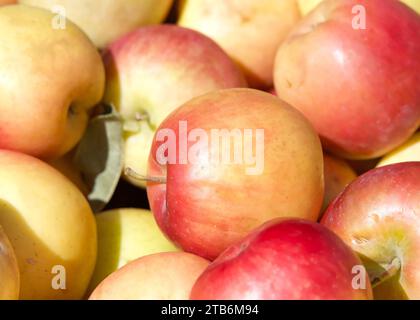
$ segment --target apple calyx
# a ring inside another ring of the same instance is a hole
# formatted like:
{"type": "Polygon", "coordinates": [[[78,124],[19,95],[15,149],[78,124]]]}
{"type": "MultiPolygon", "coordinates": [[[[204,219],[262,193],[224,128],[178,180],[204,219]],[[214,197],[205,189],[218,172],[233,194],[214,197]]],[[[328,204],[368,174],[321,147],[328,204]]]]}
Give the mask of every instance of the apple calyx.
{"type": "Polygon", "coordinates": [[[370,274],[370,280],[372,287],[373,288],[378,287],[377,286],[391,278],[397,274],[401,268],[401,262],[399,258],[395,257],[387,266],[386,264],[385,270],[378,274],[370,274]]]}
{"type": "Polygon", "coordinates": [[[156,183],[161,184],[166,184],[167,180],[166,177],[158,177],[154,176],[144,175],[138,173],[134,170],[129,167],[128,167],[124,169],[124,171],[125,175],[135,180],[140,181],[144,181],[156,183]]]}

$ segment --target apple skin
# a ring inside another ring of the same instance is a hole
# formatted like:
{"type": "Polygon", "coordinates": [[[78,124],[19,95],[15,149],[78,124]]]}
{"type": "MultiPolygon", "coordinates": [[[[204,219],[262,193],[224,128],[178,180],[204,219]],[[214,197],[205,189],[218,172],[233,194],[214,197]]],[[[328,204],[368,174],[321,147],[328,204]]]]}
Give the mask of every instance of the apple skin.
{"type": "Polygon", "coordinates": [[[295,0],[227,0],[223,1],[205,0],[186,0],[181,3],[178,24],[201,32],[216,41],[238,64],[242,69],[251,87],[261,89],[267,89],[273,86],[273,68],[276,51],[281,42],[286,38],[287,34],[300,18],[299,8],[295,0]]]}
{"type": "Polygon", "coordinates": [[[420,161],[420,132],[415,133],[409,140],[399,147],[383,157],[376,166],[379,167],[387,165],[396,163],[405,162],[420,161]]]}
{"type": "Polygon", "coordinates": [[[322,211],[324,211],[328,206],[345,188],[348,184],[357,178],[357,175],[347,162],[343,160],[333,156],[324,153],[324,173],[325,189],[323,206],[322,211]]]}
{"type": "MultiPolygon", "coordinates": [[[[307,15],[310,11],[314,9],[317,5],[323,1],[324,0],[298,0],[298,2],[301,12],[303,16],[307,15]]],[[[420,13],[420,2],[417,0],[399,0],[404,3],[419,13],[420,13]]]]}
{"type": "Polygon", "coordinates": [[[14,249],[17,258],[20,271],[20,299],[78,299],[82,298],[87,287],[95,265],[97,245],[95,220],[88,203],[80,191],[66,178],[60,173],[45,163],[30,156],[10,151],[0,150],[0,222],[14,249]],[[58,265],[63,266],[66,272],[66,290],[54,290],[51,283],[56,275],[52,273],[53,267],[58,265]]]}
{"type": "Polygon", "coordinates": [[[199,276],[206,268],[209,264],[209,261],[195,255],[183,252],[165,252],[144,256],[130,263],[108,276],[95,290],[88,300],[187,300],[192,287],[199,276]]]}
{"type": "Polygon", "coordinates": [[[4,49],[0,51],[0,118],[0,148],[18,151],[45,159],[56,158],[64,154],[74,147],[84,133],[89,117],[88,112],[102,97],[104,86],[104,70],[100,55],[84,33],[69,21],[65,30],[54,30],[51,26],[53,14],[45,10],[22,5],[11,5],[0,8],[0,41],[4,49]]]}
{"type": "MultiPolygon", "coordinates": [[[[309,122],[296,110],[271,94],[252,89],[227,89],[213,92],[193,99],[174,111],[161,125],[158,130],[170,129],[175,131],[178,142],[183,143],[178,133],[178,121],[187,121],[189,133],[192,129],[201,128],[211,135],[211,129],[253,129],[255,151],[255,129],[264,129],[264,168],[260,175],[246,175],[246,164],[210,163],[203,159],[198,162],[185,164],[181,163],[162,165],[157,160],[157,151],[162,143],[154,140],[149,159],[149,177],[166,177],[167,184],[148,182],[147,192],[150,206],[160,227],[168,237],[187,252],[191,252],[211,260],[215,258],[231,244],[241,239],[253,229],[265,222],[277,217],[294,216],[317,221],[323,198],[323,166],[322,151],[319,139],[309,122]],[[306,183],[301,183],[304,176],[306,183]]],[[[212,150],[210,144],[207,153],[211,156],[220,150],[212,150]]]]}
{"type": "Polygon", "coordinates": [[[310,12],[319,4],[324,0],[297,0],[302,16],[305,16],[310,12]]]}
{"type": "MultiPolygon", "coordinates": [[[[171,25],[161,25],[140,28],[119,39],[110,45],[104,57],[107,79],[105,101],[117,107],[124,121],[125,134],[124,159],[126,168],[128,167],[143,175],[147,174],[147,167],[148,157],[154,134],[156,129],[169,113],[192,98],[205,93],[219,89],[247,86],[244,78],[240,71],[226,54],[214,41],[195,31],[171,25]],[[136,113],[147,114],[147,120],[143,121],[135,120],[136,113]]],[[[128,181],[137,186],[145,187],[145,182],[125,177],[128,181]]]]}
{"type": "Polygon", "coordinates": [[[355,276],[352,272],[354,266],[361,266],[362,262],[343,241],[332,232],[319,224],[301,219],[283,219],[270,221],[254,231],[244,239],[224,251],[203,273],[192,288],[190,298],[198,300],[291,300],[371,299],[372,294],[369,280],[366,276],[366,289],[353,289],[352,281],[355,276]]]}
{"type": "Polygon", "coordinates": [[[274,73],[276,91],[279,97],[301,111],[313,124],[322,138],[324,146],[330,151],[345,158],[358,159],[369,159],[383,155],[407,140],[417,129],[420,123],[420,60],[418,56],[420,49],[420,16],[396,0],[329,0],[322,3],[295,27],[280,47],[277,54],[274,73]],[[366,10],[367,30],[355,30],[352,26],[353,19],[352,8],[356,5],[362,5],[366,10]]]}
{"type": "Polygon", "coordinates": [[[14,251],[10,242],[0,225],[0,290],[0,300],[17,300],[19,296],[20,279],[18,265],[16,257],[14,251]]]}
{"type": "Polygon", "coordinates": [[[0,6],[4,5],[15,4],[16,4],[16,0],[0,0],[0,6]]]}
{"type": "Polygon", "coordinates": [[[89,287],[88,292],[92,292],[98,284],[113,272],[130,262],[136,259],[146,255],[162,252],[179,251],[162,233],[158,227],[155,221],[152,213],[148,210],[129,208],[123,208],[106,211],[99,214],[95,215],[97,225],[98,241],[98,253],[96,265],[89,287]]]}
{"type": "Polygon", "coordinates": [[[345,190],[329,207],[320,222],[339,236],[361,256],[369,273],[374,274],[383,271],[394,258],[399,258],[401,265],[400,273],[374,288],[375,298],[385,299],[394,297],[403,298],[420,299],[420,257],[418,253],[420,249],[420,162],[405,162],[382,167],[372,170],[361,176],[348,186],[345,190]]]}
{"type": "Polygon", "coordinates": [[[89,37],[98,48],[103,48],[113,41],[140,26],[160,23],[164,20],[172,5],[173,0],[69,0],[19,0],[19,3],[40,7],[50,10],[56,6],[61,6],[66,10],[66,14],[68,18],[76,23],[89,37]]]}

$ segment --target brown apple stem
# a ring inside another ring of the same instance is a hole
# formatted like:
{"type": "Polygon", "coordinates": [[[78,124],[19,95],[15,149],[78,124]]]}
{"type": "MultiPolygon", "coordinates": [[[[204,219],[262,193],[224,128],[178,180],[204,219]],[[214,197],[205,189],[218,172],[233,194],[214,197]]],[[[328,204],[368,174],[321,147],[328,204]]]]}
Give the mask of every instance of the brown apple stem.
{"type": "Polygon", "coordinates": [[[166,177],[158,177],[154,176],[142,175],[138,173],[132,169],[128,167],[124,170],[125,175],[133,179],[140,181],[155,182],[155,183],[166,184],[166,177]]]}
{"type": "Polygon", "coordinates": [[[372,287],[373,288],[393,277],[401,268],[401,263],[399,258],[394,258],[391,263],[387,265],[384,271],[379,274],[376,275],[374,274],[370,276],[370,279],[372,287]]]}

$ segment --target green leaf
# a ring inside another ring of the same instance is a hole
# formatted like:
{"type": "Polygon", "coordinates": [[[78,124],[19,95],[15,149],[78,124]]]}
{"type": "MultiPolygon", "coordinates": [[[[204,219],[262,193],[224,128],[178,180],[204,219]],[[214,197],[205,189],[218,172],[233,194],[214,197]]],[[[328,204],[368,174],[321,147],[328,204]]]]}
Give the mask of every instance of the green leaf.
{"type": "Polygon", "coordinates": [[[104,105],[101,113],[93,118],[91,120],[85,133],[76,150],[75,154],[74,161],[80,170],[85,181],[90,191],[88,195],[88,200],[92,209],[95,213],[100,212],[110,200],[116,188],[121,175],[123,166],[122,151],[123,146],[122,133],[122,122],[119,115],[113,106],[104,105]]]}

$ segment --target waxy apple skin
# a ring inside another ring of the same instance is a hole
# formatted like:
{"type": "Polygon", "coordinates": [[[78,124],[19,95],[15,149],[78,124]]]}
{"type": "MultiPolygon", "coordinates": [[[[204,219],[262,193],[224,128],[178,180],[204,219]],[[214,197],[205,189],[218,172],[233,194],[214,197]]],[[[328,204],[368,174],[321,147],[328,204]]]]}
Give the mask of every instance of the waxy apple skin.
{"type": "MultiPolygon", "coordinates": [[[[153,138],[156,129],[165,118],[175,109],[192,98],[208,92],[220,89],[239,87],[247,87],[246,82],[242,74],[228,56],[215,42],[198,32],[177,26],[165,25],[140,28],[128,34],[110,45],[104,57],[107,79],[105,101],[116,106],[123,118],[125,131],[124,136],[124,166],[130,168],[143,175],[147,174],[147,161],[153,138]],[[143,121],[136,120],[136,113],[145,117],[143,121]]],[[[127,180],[133,184],[145,188],[145,183],[126,176],[127,180]]]]}
{"type": "Polygon", "coordinates": [[[65,30],[51,28],[54,14],[46,10],[22,5],[0,6],[0,41],[2,48],[0,55],[0,148],[17,151],[45,159],[58,158],[74,147],[80,139],[88,123],[89,111],[102,97],[105,81],[104,70],[101,58],[95,47],[80,29],[68,20],[65,30]]]}
{"type": "Polygon", "coordinates": [[[347,158],[358,159],[374,158],[382,155],[404,142],[416,131],[420,123],[420,16],[400,2],[393,0],[329,0],[322,3],[294,28],[278,51],[275,66],[275,87],[279,97],[301,111],[313,124],[320,135],[326,148],[332,152],[347,158]],[[356,15],[351,12],[355,5],[363,6],[366,10],[366,29],[353,29],[352,24],[356,15]]]}
{"type": "MultiPolygon", "coordinates": [[[[157,159],[157,150],[162,143],[154,140],[149,159],[149,177],[166,177],[166,184],[149,182],[147,189],[149,203],[159,225],[169,238],[185,250],[212,260],[231,244],[241,239],[253,229],[265,222],[277,217],[294,216],[317,221],[323,197],[323,160],[319,138],[309,123],[299,112],[271,94],[251,89],[228,89],[213,92],[193,99],[172,113],[161,125],[158,130],[171,129],[178,135],[179,121],[187,121],[189,131],[198,128],[205,130],[210,137],[212,129],[252,129],[255,137],[255,129],[264,129],[264,166],[261,174],[253,175],[246,174],[247,164],[209,164],[204,161],[196,163],[161,165],[157,159]]],[[[252,147],[254,157],[256,153],[255,139],[252,147]]],[[[217,151],[208,149],[210,155],[217,151]]],[[[177,143],[182,143],[178,136],[177,143]]]]}
{"type": "Polygon", "coordinates": [[[166,252],[148,255],[135,260],[116,271],[107,277],[95,290],[88,300],[188,300],[192,287],[199,276],[205,269],[209,265],[209,261],[195,255],[183,252],[166,252]]]}
{"type": "Polygon", "coordinates": [[[87,287],[95,265],[97,248],[97,240],[95,219],[87,201],[80,191],[66,178],[62,174],[39,159],[23,154],[5,150],[0,150],[0,224],[11,242],[17,258],[20,274],[20,299],[81,299],[87,287]],[[66,290],[57,289],[52,286],[58,282],[53,281],[58,274],[65,283],[66,290]],[[57,274],[55,266],[61,267],[57,274]]]}
{"type": "Polygon", "coordinates": [[[16,257],[14,251],[10,242],[8,238],[0,225],[0,300],[17,300],[19,296],[20,279],[18,265],[16,257]]]}
{"type": "Polygon", "coordinates": [[[365,289],[353,288],[355,275],[354,270],[362,265],[361,261],[343,241],[328,229],[316,223],[300,219],[276,219],[265,224],[237,243],[226,250],[204,271],[195,284],[191,292],[191,299],[221,300],[264,299],[276,300],[339,299],[371,299],[372,295],[369,280],[365,274],[365,289]]]}
{"type": "Polygon", "coordinates": [[[59,6],[65,10],[66,17],[78,25],[89,37],[97,47],[103,48],[111,42],[140,26],[161,23],[165,18],[171,7],[173,0],[18,0],[22,4],[40,7],[50,10],[59,6]]]}
{"type": "Polygon", "coordinates": [[[401,266],[400,273],[395,276],[393,280],[385,282],[374,289],[375,297],[386,298],[398,295],[402,291],[403,295],[413,299],[420,299],[420,203],[420,162],[406,162],[386,166],[371,170],[361,176],[348,186],[345,190],[329,207],[320,222],[340,236],[356,252],[360,254],[369,272],[377,274],[382,271],[396,258],[400,259],[401,266]]]}
{"type": "Polygon", "coordinates": [[[267,89],[273,86],[273,67],[276,51],[281,42],[286,38],[287,34],[300,18],[300,13],[296,0],[216,0],[183,0],[180,6],[180,15],[178,24],[201,32],[214,40],[236,61],[243,71],[250,86],[254,88],[267,89]]]}

